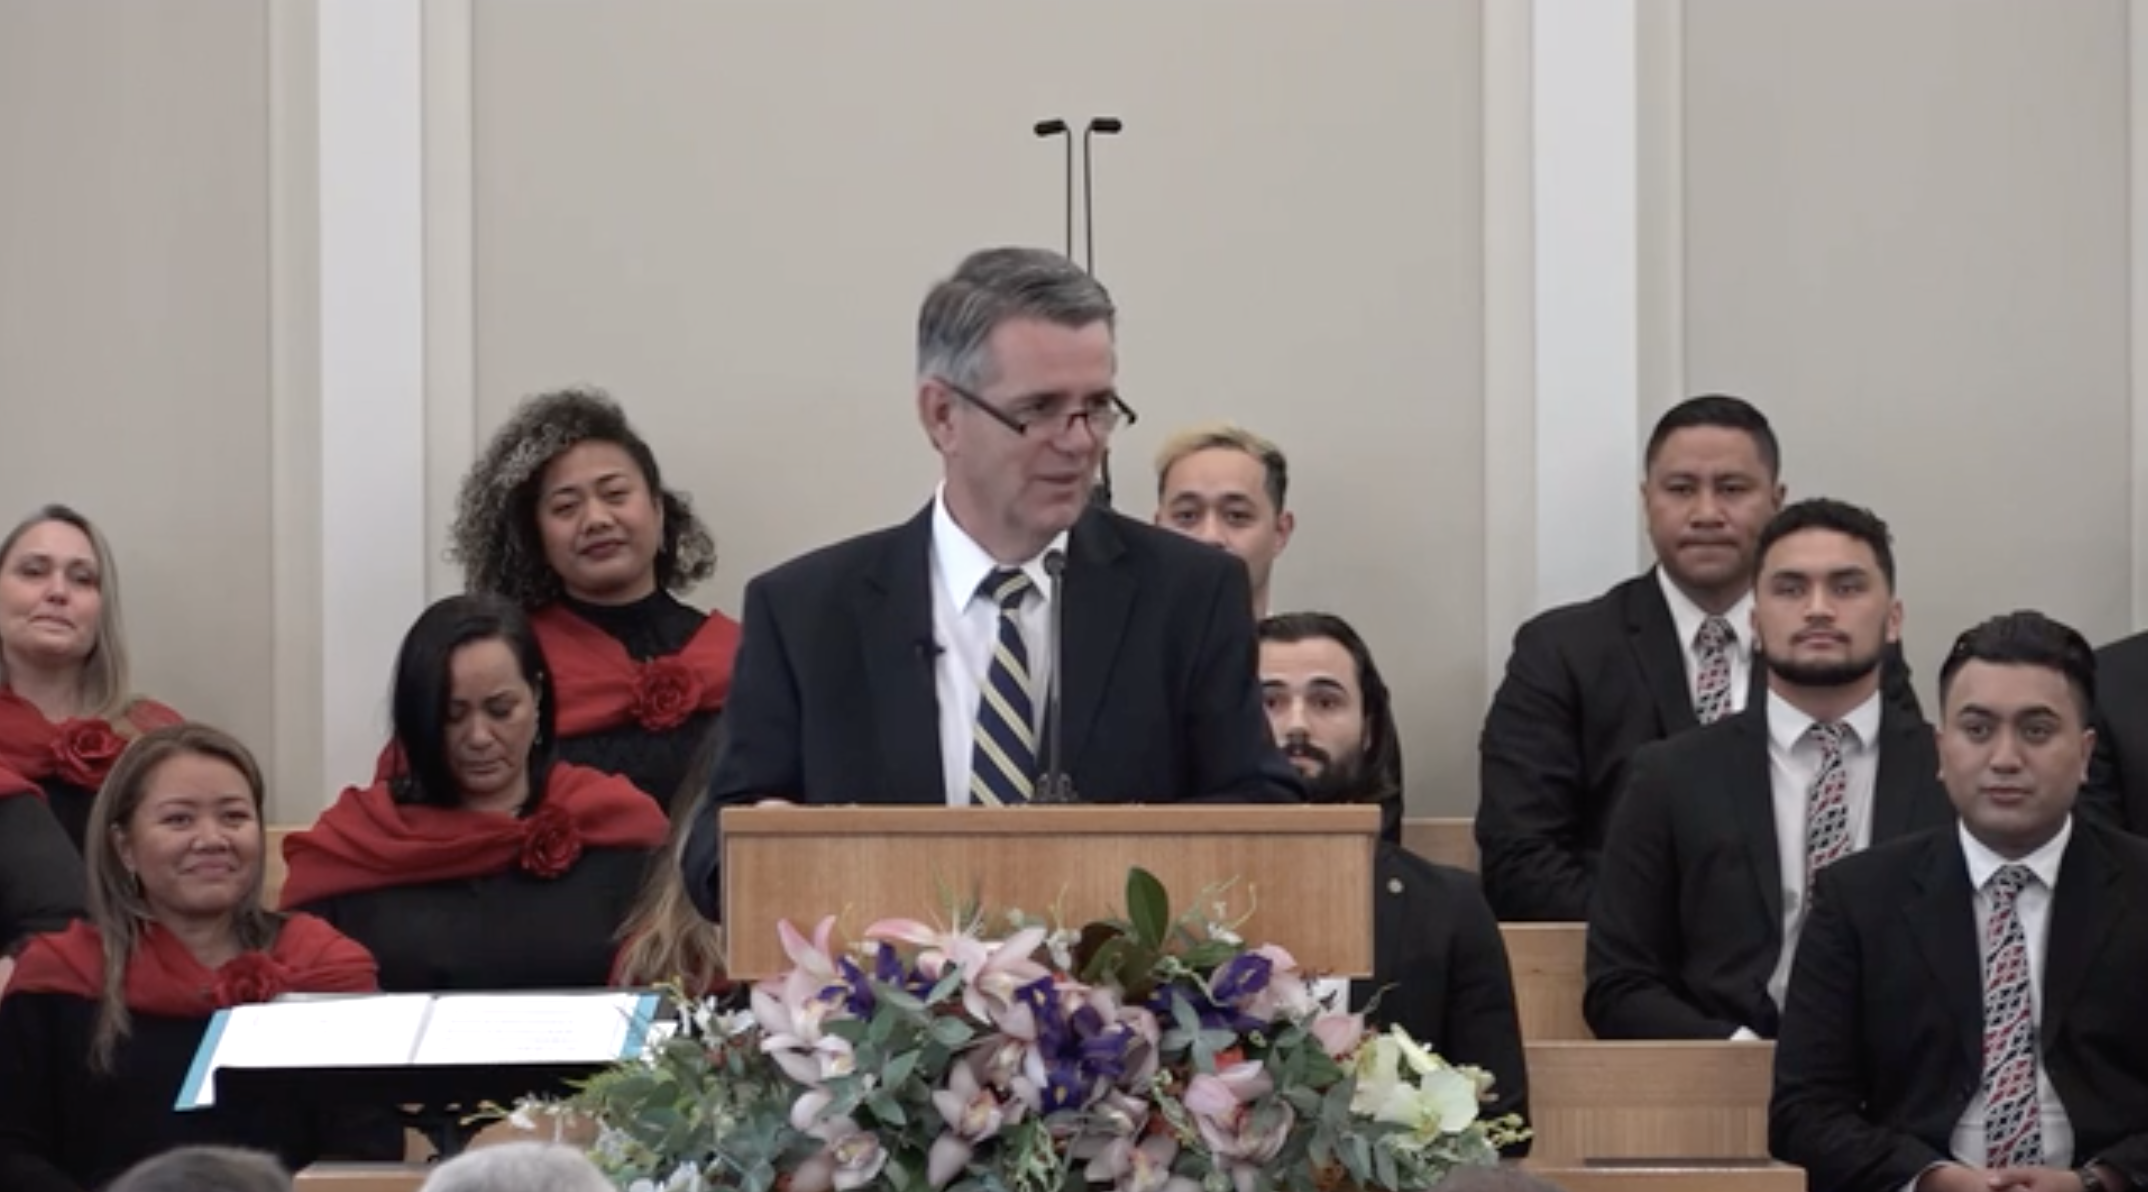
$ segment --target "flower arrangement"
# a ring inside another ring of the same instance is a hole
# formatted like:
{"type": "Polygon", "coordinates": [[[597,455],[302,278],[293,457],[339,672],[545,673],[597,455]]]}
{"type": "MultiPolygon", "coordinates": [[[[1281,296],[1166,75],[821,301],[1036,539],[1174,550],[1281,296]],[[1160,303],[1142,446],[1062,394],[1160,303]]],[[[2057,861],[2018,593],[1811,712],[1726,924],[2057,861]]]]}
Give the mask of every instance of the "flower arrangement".
{"type": "Polygon", "coordinates": [[[779,929],[793,969],[752,989],[750,1011],[730,1013],[679,994],[681,1026],[644,1056],[597,1075],[566,1100],[523,1107],[594,1120],[593,1158],[628,1192],[849,1192],[856,1189],[968,1192],[1326,1192],[1349,1185],[1400,1191],[1433,1187],[1454,1167],[1496,1163],[1498,1147],[1527,1136],[1517,1118],[1479,1119],[1491,1074],[1447,1063],[1401,1031],[1369,1032],[1361,1016],[1326,1004],[1283,948],[1245,945],[1229,924],[1170,914],[1163,886],[1138,868],[1128,876],[1126,918],[1057,929],[1009,911],[997,933],[980,913],[959,914],[951,931],[901,919],[873,923],[856,949],[833,949],[831,917],[808,939],[786,922],[779,929]]]}

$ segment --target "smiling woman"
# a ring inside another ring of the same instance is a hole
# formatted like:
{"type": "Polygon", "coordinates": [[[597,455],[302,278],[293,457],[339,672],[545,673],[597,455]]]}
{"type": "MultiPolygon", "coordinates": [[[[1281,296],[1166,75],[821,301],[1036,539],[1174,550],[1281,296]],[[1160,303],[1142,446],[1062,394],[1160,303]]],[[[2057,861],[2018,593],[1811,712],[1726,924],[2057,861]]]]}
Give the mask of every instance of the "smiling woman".
{"type": "Polygon", "coordinates": [[[399,1131],[383,1116],[229,1104],[181,1114],[172,1105],[215,1010],[290,993],[351,993],[375,990],[375,965],[364,949],[314,917],[276,914],[261,905],[264,788],[258,765],[242,744],[217,729],[189,723],[151,731],[129,747],[104,784],[90,816],[90,920],[31,941],[0,1004],[0,1187],[35,1191],[99,1186],[143,1157],[188,1143],[221,1143],[269,1150],[294,1169],[324,1157],[388,1158],[400,1152],[399,1131]]]}
{"type": "Polygon", "coordinates": [[[614,937],[634,901],[650,851],[663,841],[668,826],[663,810],[623,778],[557,759],[556,690],[535,630],[517,605],[499,596],[462,596],[441,600],[419,617],[401,645],[392,695],[396,772],[365,789],[347,789],[314,827],[286,838],[285,904],[313,912],[365,944],[380,959],[383,987],[391,991],[594,987],[604,985],[611,968],[614,937]]]}
{"type": "Polygon", "coordinates": [[[146,731],[181,720],[171,708],[131,693],[115,558],[103,536],[85,516],[65,505],[46,505],[16,525],[0,543],[0,768],[36,784],[55,818],[80,852],[92,800],[126,743],[146,731]]]}

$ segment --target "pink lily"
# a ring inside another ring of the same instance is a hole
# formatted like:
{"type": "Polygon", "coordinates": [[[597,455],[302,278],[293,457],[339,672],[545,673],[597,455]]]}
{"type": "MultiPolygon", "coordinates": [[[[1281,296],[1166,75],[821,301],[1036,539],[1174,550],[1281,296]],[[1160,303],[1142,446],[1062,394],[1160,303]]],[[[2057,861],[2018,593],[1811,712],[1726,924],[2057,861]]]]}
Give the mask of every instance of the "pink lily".
{"type": "Polygon", "coordinates": [[[928,1182],[935,1188],[943,1187],[961,1172],[973,1155],[975,1144],[996,1136],[1003,1127],[1018,1122],[1024,1106],[1018,1101],[1004,1101],[991,1090],[981,1087],[969,1063],[957,1063],[949,1070],[948,1087],[933,1092],[932,1101],[948,1127],[933,1143],[928,1156],[928,1182]]]}
{"type": "Polygon", "coordinates": [[[1012,997],[1017,988],[1049,975],[1049,970],[1031,958],[1048,934],[1042,926],[1026,928],[995,944],[968,934],[941,932],[914,920],[881,920],[867,927],[866,938],[906,942],[923,948],[917,959],[919,969],[928,979],[939,980],[951,964],[962,972],[964,1009],[976,1022],[996,1024],[1017,1008],[1012,997]]]}
{"type": "Polygon", "coordinates": [[[1329,1057],[1340,1060],[1352,1053],[1366,1035],[1363,1014],[1324,1013],[1315,1018],[1310,1027],[1311,1032],[1329,1057]]]}
{"type": "Polygon", "coordinates": [[[851,1192],[871,1184],[885,1166],[889,1155],[877,1136],[863,1130],[850,1118],[836,1118],[808,1132],[822,1139],[822,1149],[803,1161],[793,1174],[790,1186],[793,1192],[851,1192]]]}

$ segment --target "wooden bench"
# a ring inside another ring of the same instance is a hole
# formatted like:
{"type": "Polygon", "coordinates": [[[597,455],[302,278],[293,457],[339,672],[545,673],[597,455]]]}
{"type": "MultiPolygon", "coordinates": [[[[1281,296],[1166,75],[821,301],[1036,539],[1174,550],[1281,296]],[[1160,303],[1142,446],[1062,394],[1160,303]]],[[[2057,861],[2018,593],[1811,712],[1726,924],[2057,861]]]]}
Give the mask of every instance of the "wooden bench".
{"type": "Polygon", "coordinates": [[[1554,1042],[1594,1039],[1583,1015],[1586,925],[1578,923],[1520,923],[1500,925],[1514,983],[1523,1039],[1528,1042],[1554,1042]]]}
{"type": "Polygon", "coordinates": [[[1472,819],[1464,817],[1418,817],[1405,819],[1402,825],[1401,842],[1404,848],[1430,861],[1474,872],[1478,872],[1479,860],[1472,819]]]}
{"type": "Polygon", "coordinates": [[[1773,1044],[1762,1042],[1594,1042],[1536,1042],[1527,1045],[1533,1160],[1542,1164],[1585,1164],[1593,1160],[1661,1160],[1665,1166],[1678,1166],[1684,1160],[1736,1160],[1763,1164],[1767,1158],[1767,1110],[1772,1078],[1773,1044]]]}
{"type": "Polygon", "coordinates": [[[1524,1163],[1522,1168],[1568,1192],[1805,1192],[1805,1175],[1801,1168],[1780,1164],[1716,1166],[1693,1166],[1601,1167],[1540,1165],[1532,1160],[1524,1163]]]}

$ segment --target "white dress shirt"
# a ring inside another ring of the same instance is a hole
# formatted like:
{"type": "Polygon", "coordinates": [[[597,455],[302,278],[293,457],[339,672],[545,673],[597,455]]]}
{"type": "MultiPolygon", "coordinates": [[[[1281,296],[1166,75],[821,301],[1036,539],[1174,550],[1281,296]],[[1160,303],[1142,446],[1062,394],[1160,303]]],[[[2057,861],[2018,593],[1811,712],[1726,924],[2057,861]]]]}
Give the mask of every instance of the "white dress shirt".
{"type": "MultiPolygon", "coordinates": [[[[1697,640],[1708,615],[1672,581],[1662,567],[1655,568],[1659,584],[1669,608],[1681,649],[1690,700],[1697,702],[1697,684],[1702,664],[1697,640]]],[[[1753,595],[1749,589],[1734,606],[1722,615],[1733,635],[1734,641],[1728,652],[1730,665],[1730,709],[1732,713],[1744,710],[1751,682],[1753,643],[1752,629],[1753,595]]]]}
{"type": "MultiPolygon", "coordinates": [[[[978,594],[979,585],[1001,564],[956,523],[946,505],[943,485],[934,498],[931,551],[936,695],[947,805],[969,807],[974,731],[981,694],[998,639],[1000,610],[993,600],[978,594]]],[[[1051,583],[1042,561],[1052,549],[1065,550],[1068,534],[1063,530],[1042,552],[1018,564],[1033,584],[1016,616],[1024,640],[1031,683],[1032,721],[1042,750],[1046,703],[1055,659],[1051,656],[1048,627],[1051,583]]]]}
{"type": "MultiPolygon", "coordinates": [[[[1993,909],[1987,885],[2002,866],[2011,863],[2026,865],[2037,879],[2025,885],[2015,899],[2016,913],[2022,927],[2028,955],[2032,1013],[2039,1040],[2038,1089],[2045,1166],[2064,1170],[2073,1167],[2074,1136],[2069,1120],[2051,1082],[2040,1049],[2045,964],[2051,907],[2063,855],[2071,834],[2070,816],[2052,840],[2013,863],[1976,840],[1965,827],[1957,828],[1974,891],[1980,965],[1986,957],[1986,936],[1993,909]]],[[[1980,1086],[1951,1135],[1950,1149],[1954,1158],[1973,1167],[1985,1165],[1984,1119],[1987,1100],[1980,1086]]],[[[1981,990],[1982,971],[1976,975],[1981,990]]]]}
{"type": "MultiPolygon", "coordinates": [[[[1809,800],[1823,761],[1823,747],[1809,733],[1817,721],[1771,690],[1766,698],[1772,803],[1782,892],[1782,947],[1766,990],[1779,1011],[1783,1007],[1807,897],[1805,878],[1809,800]]],[[[1876,691],[1841,720],[1850,731],[1844,745],[1851,849],[1859,852],[1870,845],[1882,699],[1876,691]]]]}

